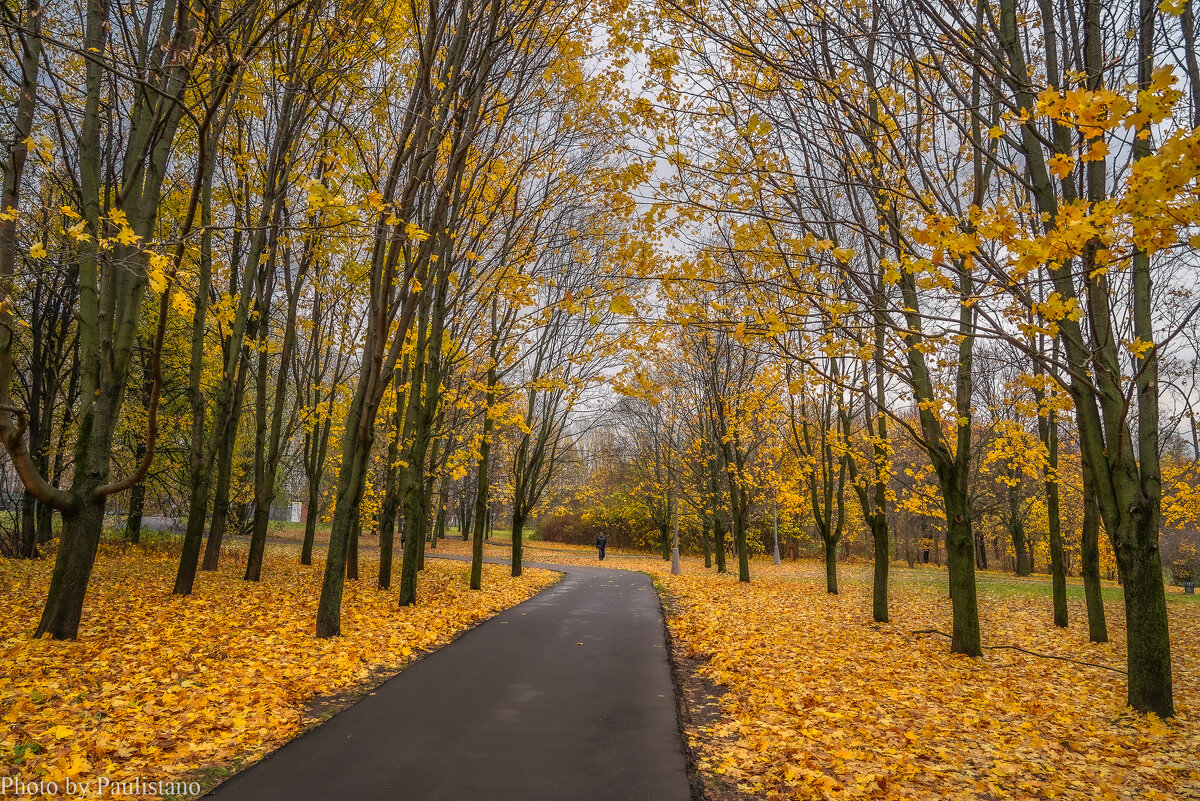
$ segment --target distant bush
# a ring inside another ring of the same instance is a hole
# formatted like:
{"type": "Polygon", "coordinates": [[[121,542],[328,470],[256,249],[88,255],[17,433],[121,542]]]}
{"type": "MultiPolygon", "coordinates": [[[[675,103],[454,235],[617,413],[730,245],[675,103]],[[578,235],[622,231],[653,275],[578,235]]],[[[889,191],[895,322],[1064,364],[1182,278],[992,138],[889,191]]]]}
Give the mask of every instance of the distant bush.
{"type": "Polygon", "coordinates": [[[538,537],[543,540],[568,544],[593,545],[596,538],[602,530],[610,547],[637,550],[652,550],[658,547],[658,533],[648,521],[630,520],[615,514],[606,514],[600,511],[590,511],[585,514],[573,512],[540,518],[538,526],[538,537]]]}

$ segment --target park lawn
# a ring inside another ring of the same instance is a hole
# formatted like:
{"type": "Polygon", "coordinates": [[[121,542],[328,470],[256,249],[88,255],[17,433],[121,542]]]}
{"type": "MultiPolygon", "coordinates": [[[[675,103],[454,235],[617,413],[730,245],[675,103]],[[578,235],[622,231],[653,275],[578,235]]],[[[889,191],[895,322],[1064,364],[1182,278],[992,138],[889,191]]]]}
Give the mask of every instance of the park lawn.
{"type": "Polygon", "coordinates": [[[486,566],[483,592],[467,590],[468,564],[429,560],[419,582],[419,605],[402,609],[396,605],[396,592],[376,588],[377,557],[364,553],[361,580],[345,584],[342,637],[317,641],[312,635],[322,572],[319,567],[301,567],[289,546],[269,546],[261,583],[241,581],[245,557],[235,551],[224,555],[221,571],[198,575],[196,592],[187,598],[169,595],[179,555],[175,547],[126,548],[106,543],[96,563],[77,642],[31,639],[48,585],[53,558],[31,561],[0,560],[0,602],[7,611],[0,627],[0,775],[28,782],[96,781],[101,775],[113,782],[134,780],[166,782],[226,776],[231,766],[251,763],[327,715],[332,708],[490,616],[528,598],[561,576],[548,571],[530,571],[514,580],[503,567],[486,566]]]}
{"type": "MultiPolygon", "coordinates": [[[[1022,578],[988,570],[977,577],[985,655],[978,660],[950,654],[947,638],[920,630],[950,631],[950,607],[943,568],[892,566],[890,624],[871,622],[871,567],[863,564],[839,565],[839,596],[825,593],[823,561],[807,560],[775,566],[767,559],[753,559],[749,586],[705,568],[697,557],[683,559],[683,576],[671,576],[668,562],[653,556],[606,559],[603,566],[650,572],[662,595],[685,697],[697,688],[717,701],[711,713],[693,701],[685,733],[696,765],[713,798],[731,798],[735,791],[760,799],[1130,799],[1200,799],[1200,603],[1170,587],[1168,601],[1173,650],[1176,719],[1164,721],[1130,712],[1125,704],[1125,675],[1100,666],[1124,670],[1124,617],[1120,587],[1109,584],[1104,589],[1110,643],[1090,644],[1081,586],[1073,579],[1069,588],[1070,627],[1062,631],[1053,627],[1049,576],[1022,578]],[[1040,656],[995,646],[1019,646],[1040,656]]],[[[598,565],[593,548],[545,543],[545,549],[527,551],[529,561],[598,565]]]]}

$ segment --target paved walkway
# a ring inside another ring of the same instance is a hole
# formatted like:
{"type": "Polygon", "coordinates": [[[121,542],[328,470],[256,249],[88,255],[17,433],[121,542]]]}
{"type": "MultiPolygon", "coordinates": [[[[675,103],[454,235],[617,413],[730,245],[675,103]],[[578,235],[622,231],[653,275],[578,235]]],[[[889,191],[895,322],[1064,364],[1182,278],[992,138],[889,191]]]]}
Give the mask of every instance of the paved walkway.
{"type": "Polygon", "coordinates": [[[563,581],[528,601],[497,616],[412,665],[358,703],[216,788],[209,796],[222,801],[319,800],[470,801],[688,801],[689,789],[658,599],[647,575],[607,569],[529,564],[564,571],[563,581]]]}

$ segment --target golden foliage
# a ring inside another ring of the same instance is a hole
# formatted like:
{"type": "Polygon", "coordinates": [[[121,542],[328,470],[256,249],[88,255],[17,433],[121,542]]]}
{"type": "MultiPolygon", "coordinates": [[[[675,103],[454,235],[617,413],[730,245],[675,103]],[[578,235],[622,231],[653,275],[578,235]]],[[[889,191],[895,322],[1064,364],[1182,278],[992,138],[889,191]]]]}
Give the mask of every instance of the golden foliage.
{"type": "Polygon", "coordinates": [[[467,590],[468,564],[429,560],[421,578],[421,605],[400,609],[394,591],[379,591],[374,582],[376,568],[364,559],[363,580],[346,584],[343,608],[344,636],[320,641],[311,635],[322,570],[298,566],[293,553],[268,553],[261,583],[242,582],[240,558],[229,558],[219,573],[201,573],[192,597],[169,595],[178,556],[175,552],[109,551],[98,557],[78,641],[34,640],[30,636],[46,593],[52,561],[0,561],[0,598],[8,613],[0,627],[0,745],[5,775],[27,782],[94,779],[173,782],[199,766],[226,763],[236,757],[253,761],[285,742],[312,721],[307,710],[314,698],[351,690],[374,674],[394,671],[485,619],[556,581],[556,574],[533,570],[514,580],[503,567],[485,566],[484,592],[467,590]]]}

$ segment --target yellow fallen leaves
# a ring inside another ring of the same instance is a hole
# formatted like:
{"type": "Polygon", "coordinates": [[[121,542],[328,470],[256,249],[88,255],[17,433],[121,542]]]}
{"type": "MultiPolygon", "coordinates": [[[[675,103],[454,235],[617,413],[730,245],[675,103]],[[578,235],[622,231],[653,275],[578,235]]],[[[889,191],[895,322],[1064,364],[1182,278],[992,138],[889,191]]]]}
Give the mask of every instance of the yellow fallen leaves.
{"type": "Polygon", "coordinates": [[[221,572],[200,574],[195,595],[184,598],[169,595],[177,559],[174,553],[133,551],[101,553],[93,575],[78,642],[30,639],[47,589],[52,560],[29,562],[0,560],[0,602],[6,611],[0,635],[0,774],[27,783],[106,778],[112,781],[174,781],[200,766],[257,759],[296,734],[310,720],[305,713],[314,698],[352,689],[373,673],[397,670],[421,652],[442,645],[467,628],[558,580],[556,574],[535,570],[513,580],[505,568],[486,566],[483,593],[467,590],[468,564],[429,560],[421,578],[419,606],[400,609],[394,591],[380,591],[373,585],[377,567],[364,559],[363,580],[346,584],[343,608],[343,637],[319,641],[312,636],[321,569],[300,567],[293,552],[268,553],[261,584],[241,581],[241,560],[228,558],[221,572]]]}
{"type": "MultiPolygon", "coordinates": [[[[946,628],[950,610],[942,584],[902,574],[893,586],[892,624],[871,624],[869,583],[844,580],[841,596],[827,596],[820,583],[822,566],[774,568],[758,564],[759,579],[749,586],[708,575],[673,576],[657,570],[671,602],[670,630],[689,655],[705,660],[699,672],[722,688],[720,720],[689,733],[699,751],[703,770],[727,776],[743,790],[761,798],[984,799],[1107,799],[1200,798],[1200,670],[1200,604],[1170,603],[1178,718],[1167,723],[1127,712],[1123,674],[1007,650],[990,650],[978,661],[950,654],[945,639],[911,634],[915,629],[946,628]]],[[[986,646],[1003,644],[1123,668],[1124,645],[1120,604],[1107,605],[1112,643],[1089,645],[1082,603],[1072,603],[1073,626],[1064,633],[1050,626],[1049,600],[1035,597],[990,597],[981,586],[981,614],[986,646]]]]}

